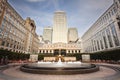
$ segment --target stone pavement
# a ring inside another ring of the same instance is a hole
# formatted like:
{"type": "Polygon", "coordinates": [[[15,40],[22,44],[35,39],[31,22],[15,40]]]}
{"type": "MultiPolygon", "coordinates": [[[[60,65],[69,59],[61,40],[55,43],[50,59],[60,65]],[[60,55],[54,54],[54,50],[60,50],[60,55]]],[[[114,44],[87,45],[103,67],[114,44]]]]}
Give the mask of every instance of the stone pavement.
{"type": "Polygon", "coordinates": [[[92,73],[87,74],[83,74],[67,75],[50,75],[36,74],[26,73],[19,70],[19,66],[13,67],[11,67],[5,70],[1,70],[0,73],[0,80],[120,80],[120,71],[117,69],[120,69],[120,66],[118,65],[114,65],[108,64],[110,65],[106,64],[98,64],[101,65],[108,65],[106,66],[100,67],[100,71],[92,73]]]}

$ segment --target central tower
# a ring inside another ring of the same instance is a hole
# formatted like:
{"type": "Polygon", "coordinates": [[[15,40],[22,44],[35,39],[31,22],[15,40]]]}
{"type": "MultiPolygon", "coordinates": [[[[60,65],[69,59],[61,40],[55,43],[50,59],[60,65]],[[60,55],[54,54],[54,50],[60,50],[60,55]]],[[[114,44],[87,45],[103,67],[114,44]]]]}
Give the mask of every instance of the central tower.
{"type": "Polygon", "coordinates": [[[67,33],[68,31],[67,26],[67,22],[66,13],[63,11],[56,11],[54,14],[54,19],[53,26],[53,30],[52,43],[59,43],[57,42],[67,43],[67,33]]]}

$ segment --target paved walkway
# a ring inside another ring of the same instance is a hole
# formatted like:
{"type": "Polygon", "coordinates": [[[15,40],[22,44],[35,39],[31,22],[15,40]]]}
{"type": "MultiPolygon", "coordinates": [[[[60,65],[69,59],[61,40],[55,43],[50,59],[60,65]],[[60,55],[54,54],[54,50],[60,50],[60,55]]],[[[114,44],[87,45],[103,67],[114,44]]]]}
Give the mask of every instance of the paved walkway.
{"type": "Polygon", "coordinates": [[[103,64],[102,64],[98,64],[100,65],[104,65],[106,66],[102,66],[100,67],[100,71],[92,73],[87,74],[83,74],[67,75],[50,75],[36,74],[26,73],[19,70],[19,66],[13,67],[11,67],[5,70],[1,70],[0,73],[0,80],[120,80],[120,65],[103,64]]]}

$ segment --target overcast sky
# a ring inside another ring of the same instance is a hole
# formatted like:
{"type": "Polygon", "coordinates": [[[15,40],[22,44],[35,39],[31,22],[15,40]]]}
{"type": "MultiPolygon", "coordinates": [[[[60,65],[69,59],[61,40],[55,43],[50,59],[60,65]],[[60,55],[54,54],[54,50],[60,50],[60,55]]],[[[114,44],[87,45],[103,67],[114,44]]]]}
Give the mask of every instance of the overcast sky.
{"type": "Polygon", "coordinates": [[[23,18],[24,19],[26,19],[26,17],[30,17],[35,21],[37,29],[36,31],[38,35],[42,35],[43,33],[43,28],[47,26],[52,26],[53,24],[53,20],[54,12],[58,10],[62,10],[66,12],[67,16],[68,27],[75,27],[77,28],[79,33],[79,37],[81,37],[86,31],[100,16],[113,4],[113,0],[8,0],[8,1],[14,8],[23,18]]]}

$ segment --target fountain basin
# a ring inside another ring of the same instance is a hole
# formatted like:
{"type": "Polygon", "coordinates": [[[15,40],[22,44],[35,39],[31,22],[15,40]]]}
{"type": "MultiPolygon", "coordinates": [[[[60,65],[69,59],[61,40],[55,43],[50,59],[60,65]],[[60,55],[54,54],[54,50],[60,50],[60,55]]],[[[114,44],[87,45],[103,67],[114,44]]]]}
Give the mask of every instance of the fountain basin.
{"type": "Polygon", "coordinates": [[[99,66],[94,65],[96,64],[81,63],[71,63],[73,62],[69,63],[63,63],[65,62],[58,64],[60,63],[53,62],[55,63],[48,63],[44,62],[42,63],[34,63],[22,65],[20,68],[20,70],[25,72],[39,74],[59,74],[63,75],[72,74],[81,74],[95,72],[99,70],[99,66]]]}

